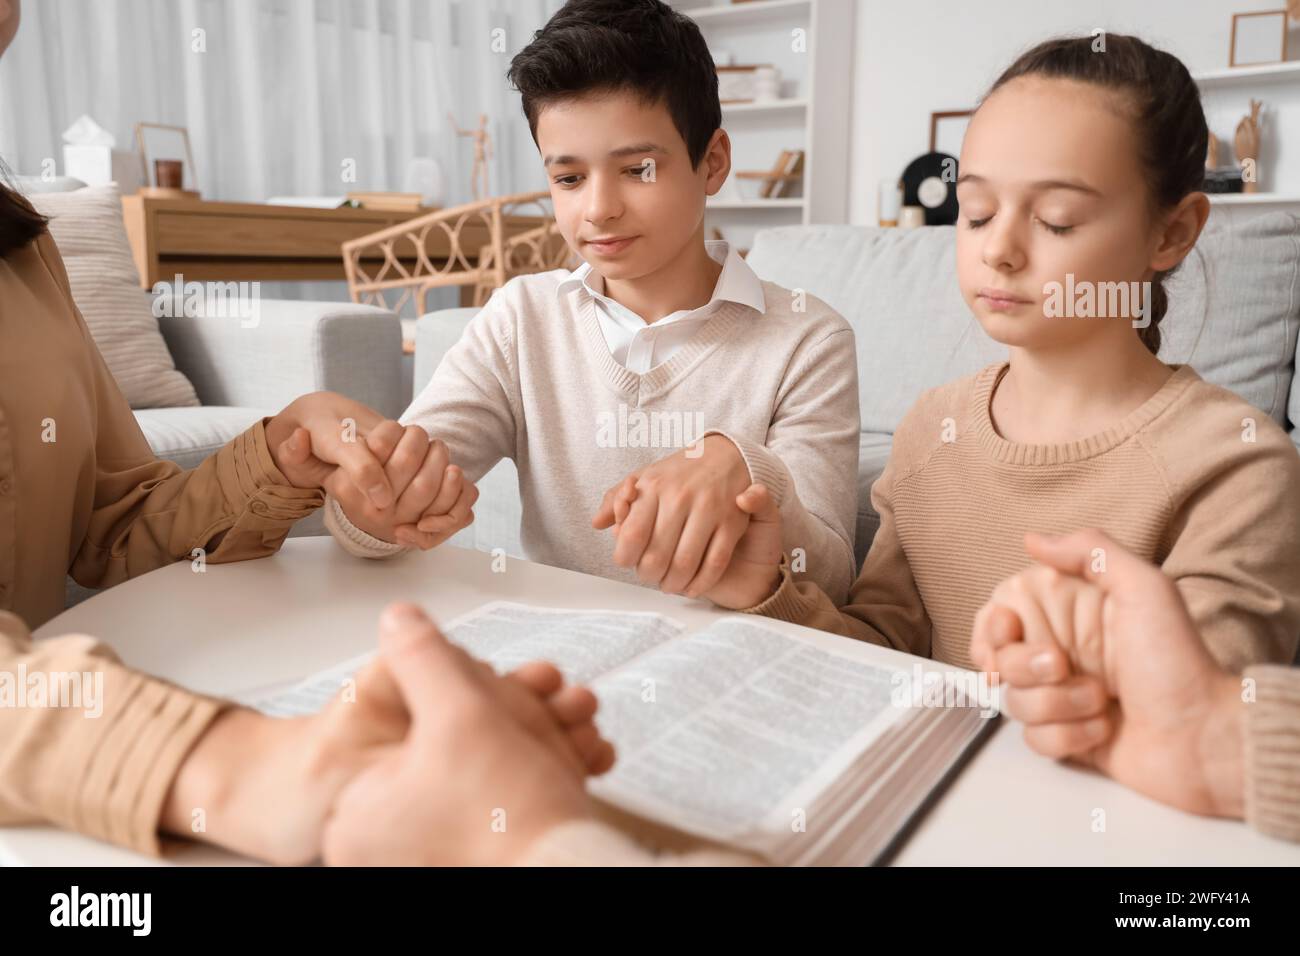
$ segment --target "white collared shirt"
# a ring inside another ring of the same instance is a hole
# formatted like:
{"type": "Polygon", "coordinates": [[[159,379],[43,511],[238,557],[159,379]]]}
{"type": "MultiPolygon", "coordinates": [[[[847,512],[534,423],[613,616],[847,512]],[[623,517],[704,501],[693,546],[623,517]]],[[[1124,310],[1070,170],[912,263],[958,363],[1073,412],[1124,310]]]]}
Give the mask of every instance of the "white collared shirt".
{"type": "Polygon", "coordinates": [[[651,324],[629,309],[604,294],[604,279],[585,262],[560,282],[557,292],[563,294],[579,284],[592,296],[599,324],[612,357],[631,372],[642,374],[670,359],[713,314],[723,302],[734,302],[764,313],[765,305],[761,280],[726,240],[707,240],[704,249],[713,260],[722,264],[722,269],[709,302],[699,308],[678,310],[651,324]]]}

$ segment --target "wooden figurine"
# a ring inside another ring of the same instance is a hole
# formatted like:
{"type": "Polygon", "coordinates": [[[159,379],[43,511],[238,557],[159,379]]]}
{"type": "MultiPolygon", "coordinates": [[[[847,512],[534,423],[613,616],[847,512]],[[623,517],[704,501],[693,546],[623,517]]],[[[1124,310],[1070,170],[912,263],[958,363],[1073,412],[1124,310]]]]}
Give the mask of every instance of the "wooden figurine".
{"type": "Polygon", "coordinates": [[[487,161],[491,158],[491,146],[490,135],[487,131],[487,118],[485,114],[480,114],[478,128],[473,130],[464,130],[460,128],[453,115],[449,113],[448,117],[458,136],[468,136],[474,139],[474,163],[471,175],[471,194],[475,201],[489,198],[487,161]]]}
{"type": "Polygon", "coordinates": [[[1250,115],[1242,119],[1237,126],[1234,139],[1234,145],[1237,162],[1247,171],[1243,178],[1243,193],[1254,193],[1258,192],[1258,163],[1260,147],[1260,137],[1259,114],[1263,102],[1250,99],[1250,115]]]}

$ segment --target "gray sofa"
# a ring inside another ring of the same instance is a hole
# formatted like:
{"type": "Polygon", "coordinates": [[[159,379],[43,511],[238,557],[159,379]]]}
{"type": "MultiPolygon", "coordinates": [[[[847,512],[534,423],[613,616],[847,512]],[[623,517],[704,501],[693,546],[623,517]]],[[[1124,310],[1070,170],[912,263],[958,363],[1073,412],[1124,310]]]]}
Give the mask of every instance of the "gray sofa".
{"type": "MultiPolygon", "coordinates": [[[[1006,355],[1003,347],[986,337],[959,294],[955,277],[954,227],[906,230],[843,226],[780,227],[759,233],[747,261],[762,278],[818,295],[843,314],[855,329],[859,368],[861,428],[855,552],[860,565],[880,522],[869,502],[870,486],[884,469],[896,424],[922,391],[972,372],[1006,355]]],[[[1180,271],[1168,280],[1170,311],[1162,323],[1162,358],[1171,363],[1189,363],[1206,379],[1232,390],[1279,422],[1300,444],[1300,388],[1294,385],[1300,306],[1300,217],[1277,211],[1241,221],[1215,215],[1180,271]]],[[[518,555],[519,502],[513,465],[507,460],[482,480],[475,524],[453,539],[457,544],[518,555]]],[[[414,385],[417,393],[476,312],[471,309],[450,309],[422,317],[418,323],[414,385]]]]}

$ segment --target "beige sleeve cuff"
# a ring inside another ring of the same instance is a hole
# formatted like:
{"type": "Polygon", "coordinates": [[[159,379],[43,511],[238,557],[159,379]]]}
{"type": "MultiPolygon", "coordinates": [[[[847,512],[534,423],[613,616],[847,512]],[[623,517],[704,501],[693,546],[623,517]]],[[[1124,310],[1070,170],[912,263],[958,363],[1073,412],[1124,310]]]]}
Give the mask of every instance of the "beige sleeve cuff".
{"type": "Polygon", "coordinates": [[[80,693],[71,702],[77,706],[51,706],[46,700],[0,711],[0,824],[44,822],[156,856],[160,851],[159,826],[163,805],[180,767],[201,735],[228,703],[188,692],[164,681],[132,671],[118,662],[110,649],[85,635],[72,635],[31,643],[16,629],[7,629],[0,646],[3,665],[47,686],[72,679],[80,693]]]}
{"type": "Polygon", "coordinates": [[[109,794],[103,810],[105,825],[99,834],[89,827],[85,830],[146,854],[159,855],[161,851],[159,827],[164,803],[181,766],[195,745],[219,714],[232,705],[228,702],[198,696],[160,681],[145,679],[148,689],[141,693],[138,709],[114,736],[120,743],[120,758],[125,766],[114,781],[102,780],[96,782],[96,792],[109,794]],[[137,775],[132,788],[133,773],[137,775]]]}
{"type": "Polygon", "coordinates": [[[761,603],[749,608],[741,609],[740,613],[759,615],[798,624],[804,624],[813,613],[814,609],[799,591],[794,579],[788,555],[783,554],[780,566],[780,583],[776,591],[761,603]]]}
{"type": "Polygon", "coordinates": [[[795,479],[781,457],[762,444],[715,429],[705,433],[725,437],[735,445],[745,462],[752,482],[766,486],[781,513],[783,546],[788,555],[801,551],[805,560],[800,566],[806,569],[798,572],[798,579],[816,584],[837,604],[846,598],[857,569],[850,538],[832,522],[811,513],[799,497],[795,479]]]}
{"type": "Polygon", "coordinates": [[[709,429],[702,438],[714,433],[726,438],[734,444],[742,456],[750,473],[751,483],[762,484],[767,488],[778,508],[784,508],[787,496],[792,486],[789,471],[780,458],[763,445],[717,429],[709,429]]]}
{"type": "Polygon", "coordinates": [[[380,559],[389,558],[405,553],[408,549],[402,545],[381,540],[356,527],[343,511],[338,501],[332,496],[327,496],[324,513],[324,524],[338,543],[349,553],[355,556],[370,559],[380,559]]]}
{"type": "Polygon", "coordinates": [[[241,504],[263,519],[291,524],[307,516],[322,505],[325,498],[319,489],[299,488],[293,485],[276,466],[268,445],[265,430],[268,419],[264,417],[217,452],[217,470],[226,475],[225,486],[237,505],[241,504]]]}
{"type": "Polygon", "coordinates": [[[1255,680],[1256,700],[1246,706],[1245,759],[1245,813],[1247,822],[1264,833],[1287,840],[1300,841],[1300,669],[1277,665],[1252,667],[1245,671],[1245,676],[1255,680]]]}

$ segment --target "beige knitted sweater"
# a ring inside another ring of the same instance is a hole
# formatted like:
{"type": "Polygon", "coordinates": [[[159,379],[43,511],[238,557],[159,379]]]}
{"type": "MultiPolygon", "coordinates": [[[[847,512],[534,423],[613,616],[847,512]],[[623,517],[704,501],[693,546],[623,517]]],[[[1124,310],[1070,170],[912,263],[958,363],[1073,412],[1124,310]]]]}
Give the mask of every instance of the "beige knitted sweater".
{"type": "Polygon", "coordinates": [[[1010,443],[998,434],[988,413],[993,391],[1007,367],[1004,363],[923,394],[899,426],[888,464],[871,495],[882,522],[846,605],[838,607],[813,584],[785,578],[777,593],[752,611],[969,667],[969,640],[975,614],[999,583],[1030,564],[1022,546],[1025,532],[1064,533],[1087,527],[1099,527],[1131,552],[1158,565],[1175,580],[1209,649],[1220,663],[1235,672],[1252,663],[1291,663],[1300,633],[1300,456],[1290,439],[1267,416],[1224,389],[1206,383],[1188,366],[1179,367],[1152,397],[1111,428],[1088,438],[1058,446],[1010,443]]]}

